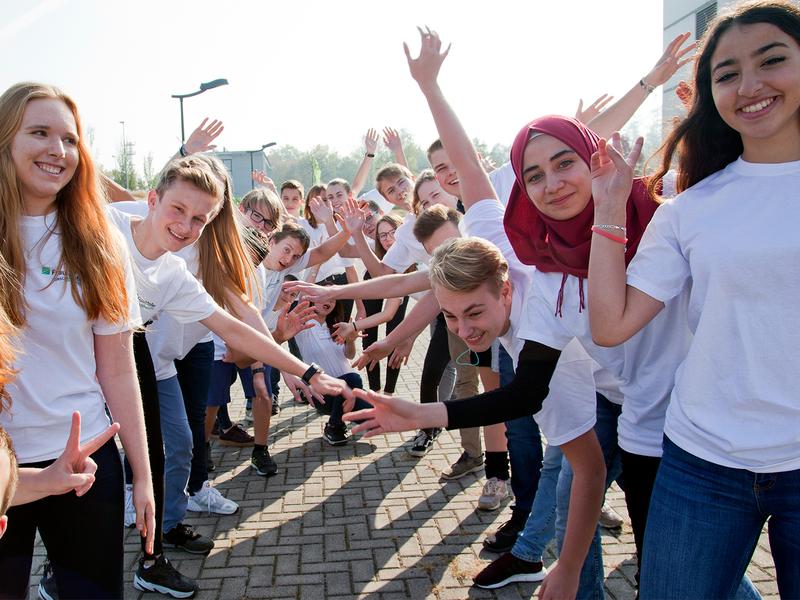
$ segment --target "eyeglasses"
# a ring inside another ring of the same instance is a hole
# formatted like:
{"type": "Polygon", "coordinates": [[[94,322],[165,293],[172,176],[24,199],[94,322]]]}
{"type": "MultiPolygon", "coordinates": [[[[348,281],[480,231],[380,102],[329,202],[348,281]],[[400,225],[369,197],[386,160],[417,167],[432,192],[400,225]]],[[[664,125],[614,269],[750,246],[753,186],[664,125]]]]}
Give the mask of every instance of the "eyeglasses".
{"type": "Polygon", "coordinates": [[[250,219],[264,230],[267,231],[274,231],[277,227],[277,223],[274,221],[266,217],[254,209],[251,208],[246,211],[250,219]]]}
{"type": "Polygon", "coordinates": [[[390,239],[394,239],[395,235],[395,230],[391,230],[383,233],[378,234],[378,240],[382,242],[387,241],[390,239]]]}

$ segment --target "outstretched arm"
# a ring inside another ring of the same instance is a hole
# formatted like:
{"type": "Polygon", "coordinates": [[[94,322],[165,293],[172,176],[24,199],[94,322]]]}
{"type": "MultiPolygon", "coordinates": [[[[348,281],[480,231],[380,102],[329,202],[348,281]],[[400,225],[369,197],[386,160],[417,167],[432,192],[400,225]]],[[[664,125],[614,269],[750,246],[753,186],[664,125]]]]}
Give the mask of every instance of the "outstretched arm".
{"type": "Polygon", "coordinates": [[[630,90],[618,101],[612,105],[588,123],[589,128],[596,132],[599,136],[609,138],[613,132],[621,130],[654,89],[665,83],[684,65],[693,59],[693,56],[683,57],[695,51],[696,43],[685,44],[691,34],[685,33],[678,36],[671,42],[650,72],[634,84],[630,90]]]}
{"type": "Polygon", "coordinates": [[[400,136],[398,131],[390,127],[385,127],[383,131],[383,141],[386,146],[392,153],[395,159],[395,162],[404,166],[408,167],[407,161],[400,136]]]}
{"type": "Polygon", "coordinates": [[[301,281],[288,281],[283,284],[283,289],[287,291],[299,292],[307,299],[314,302],[342,299],[382,299],[397,296],[404,296],[430,289],[430,281],[427,271],[416,271],[408,274],[397,274],[387,275],[345,286],[336,285],[328,286],[321,286],[301,281]]]}
{"type": "Polygon", "coordinates": [[[467,211],[472,204],[487,198],[496,198],[496,194],[473,145],[455,113],[450,106],[438,84],[437,77],[442,64],[449,52],[449,47],[442,53],[441,42],[437,33],[426,28],[425,30],[419,29],[421,40],[421,50],[418,58],[412,59],[408,46],[404,42],[404,48],[412,76],[417,82],[428,103],[442,143],[454,167],[458,173],[462,201],[467,211]]]}
{"type": "Polygon", "coordinates": [[[374,161],[375,152],[377,148],[378,139],[378,135],[374,128],[370,128],[365,135],[364,142],[365,152],[361,162],[353,178],[351,186],[351,192],[353,197],[357,197],[363,188],[367,180],[368,175],[374,161]]]}
{"type": "Polygon", "coordinates": [[[634,167],[640,155],[643,142],[642,138],[638,138],[627,159],[620,154],[621,144],[619,134],[614,133],[611,146],[601,138],[598,149],[591,158],[592,190],[595,208],[595,224],[590,253],[589,272],[589,318],[594,341],[601,346],[615,346],[629,339],[650,321],[663,308],[665,304],[626,284],[625,243],[626,205],[631,191],[634,167]]]}

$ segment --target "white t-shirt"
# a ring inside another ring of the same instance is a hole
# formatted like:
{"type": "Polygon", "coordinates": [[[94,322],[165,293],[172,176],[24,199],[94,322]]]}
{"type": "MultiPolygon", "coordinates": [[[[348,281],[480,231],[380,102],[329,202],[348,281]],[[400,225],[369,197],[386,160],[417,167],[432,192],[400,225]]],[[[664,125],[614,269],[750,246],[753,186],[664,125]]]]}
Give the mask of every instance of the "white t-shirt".
{"type": "MultiPolygon", "coordinates": [[[[334,275],[344,274],[346,267],[353,266],[353,259],[346,259],[334,254],[331,258],[319,265],[315,280],[320,281],[334,275]]],[[[310,248],[317,247],[329,239],[325,225],[319,223],[316,227],[312,227],[308,221],[304,219],[299,223],[306,231],[311,239],[310,248]]],[[[305,279],[309,272],[304,272],[300,278],[305,279]]]]}
{"type": "Polygon", "coordinates": [[[132,235],[131,222],[139,219],[118,210],[109,204],[106,211],[110,221],[116,225],[127,245],[134,276],[142,321],[146,323],[158,319],[163,310],[167,312],[180,323],[195,322],[203,320],[215,312],[217,306],[214,300],[197,280],[188,270],[184,261],[168,252],[153,260],[144,257],[137,248],[132,235]]]}
{"type": "Polygon", "coordinates": [[[294,337],[304,361],[317,363],[329,376],[339,377],[347,373],[355,372],[345,354],[345,346],[337,344],[333,341],[330,332],[326,323],[313,320],[313,327],[300,332],[294,337]]]}
{"type": "Polygon", "coordinates": [[[498,200],[505,206],[508,202],[513,185],[516,179],[510,162],[506,162],[500,167],[489,174],[489,178],[494,189],[497,195],[498,200]]]}
{"type": "Polygon", "coordinates": [[[780,164],[749,164],[740,158],[658,208],[628,269],[628,284],[663,302],[688,291],[688,321],[695,338],[677,372],[665,429],[669,439],[691,454],[722,466],[759,472],[781,472],[800,468],[800,401],[797,391],[800,338],[800,313],[796,304],[800,291],[800,202],[796,199],[800,183],[800,161],[780,164]]]}
{"type": "Polygon", "coordinates": [[[381,209],[386,214],[396,208],[392,203],[385,199],[385,198],[377,189],[373,188],[359,196],[359,201],[363,200],[374,201],[381,209]]]}
{"type": "MultiPolygon", "coordinates": [[[[153,361],[157,380],[161,381],[176,376],[177,372],[174,363],[174,359],[182,359],[198,343],[211,341],[213,334],[201,323],[197,322],[181,323],[166,313],[161,315],[159,319],[148,327],[146,336],[153,361]]],[[[200,281],[199,262],[199,254],[196,244],[192,244],[171,255],[183,259],[189,272],[193,274],[200,281]]],[[[124,212],[143,217],[149,212],[147,202],[127,201],[114,203],[114,207],[124,212]]]]}
{"type": "MultiPolygon", "coordinates": [[[[96,377],[94,335],[112,335],[129,330],[141,324],[133,276],[129,262],[125,256],[125,272],[129,309],[128,319],[119,323],[110,323],[101,318],[90,322],[85,312],[73,299],[70,285],[63,272],[55,270],[61,258],[60,235],[47,233],[55,227],[55,212],[45,216],[24,216],[20,218],[20,232],[27,264],[24,287],[27,325],[20,332],[19,346],[21,350],[13,367],[18,371],[15,381],[7,386],[14,403],[10,410],[0,413],[0,424],[6,429],[13,440],[20,464],[56,459],[63,451],[69,435],[72,411],[79,410],[81,414],[81,443],[86,442],[103,432],[109,425],[103,394],[96,377]]],[[[127,252],[120,238],[119,245],[123,255],[127,252]]]]}
{"type": "MultiPolygon", "coordinates": [[[[592,429],[596,421],[596,402],[593,372],[596,365],[578,342],[571,342],[564,348],[550,383],[550,392],[544,401],[541,410],[533,415],[549,443],[556,445],[565,444],[592,429]]],[[[474,204],[467,212],[461,222],[465,235],[484,238],[497,246],[509,264],[509,276],[513,290],[509,329],[498,338],[513,360],[515,369],[526,338],[519,334],[521,324],[525,321],[526,295],[531,288],[531,280],[535,269],[519,262],[505,232],[503,224],[504,208],[497,200],[487,199],[474,204]]]]}
{"type": "Polygon", "coordinates": [[[385,255],[382,262],[397,273],[404,273],[408,268],[416,263],[421,263],[427,266],[430,262],[430,256],[422,245],[413,234],[413,230],[416,218],[410,211],[405,217],[403,223],[395,230],[395,242],[385,255]]]}

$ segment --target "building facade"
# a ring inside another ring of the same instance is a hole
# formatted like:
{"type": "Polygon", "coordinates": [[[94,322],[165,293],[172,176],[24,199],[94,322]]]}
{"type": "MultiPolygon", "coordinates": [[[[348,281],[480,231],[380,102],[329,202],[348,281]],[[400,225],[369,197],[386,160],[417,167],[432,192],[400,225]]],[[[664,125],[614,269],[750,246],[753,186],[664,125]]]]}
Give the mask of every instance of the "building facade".
{"type": "Polygon", "coordinates": [[[233,193],[236,198],[240,199],[248,192],[254,188],[254,186],[251,176],[252,170],[259,170],[264,172],[268,172],[269,163],[263,151],[259,150],[253,151],[229,151],[213,152],[212,155],[224,164],[231,178],[233,186],[233,193]]]}

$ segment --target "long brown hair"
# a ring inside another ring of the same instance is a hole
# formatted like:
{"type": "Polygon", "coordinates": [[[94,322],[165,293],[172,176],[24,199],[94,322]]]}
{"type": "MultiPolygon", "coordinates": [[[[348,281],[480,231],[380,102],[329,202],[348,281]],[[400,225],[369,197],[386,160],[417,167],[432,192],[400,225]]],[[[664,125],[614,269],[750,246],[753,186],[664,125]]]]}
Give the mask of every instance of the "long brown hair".
{"type": "MultiPolygon", "coordinates": [[[[0,305],[0,412],[9,409],[11,405],[11,399],[6,386],[14,379],[16,372],[13,366],[18,350],[15,342],[18,331],[9,318],[1,304],[0,305]]],[[[12,281],[13,273],[0,254],[0,279],[12,281]]]]}
{"type": "Polygon", "coordinates": [[[0,302],[14,326],[23,326],[26,321],[26,305],[23,293],[26,267],[19,224],[24,208],[23,195],[11,152],[12,142],[21,125],[28,102],[35,99],[50,98],[62,101],[72,112],[77,127],[79,160],[73,177],[56,196],[56,226],[60,234],[61,258],[57,269],[65,272],[75,302],[84,309],[89,321],[101,317],[112,323],[128,319],[128,302],[125,285],[124,263],[119,241],[107,221],[104,210],[105,200],[90,153],[83,139],[81,122],[75,102],[57,87],[25,81],[12,86],[0,97],[0,241],[2,252],[12,272],[11,278],[0,278],[0,302]]]}
{"type": "Polygon", "coordinates": [[[221,201],[217,214],[207,225],[197,241],[199,269],[198,276],[206,290],[220,306],[236,314],[226,298],[226,291],[230,291],[241,297],[246,296],[252,299],[256,293],[253,264],[243,241],[243,236],[235,212],[231,183],[226,169],[218,159],[205,154],[197,154],[184,158],[177,158],[170,162],[162,172],[156,190],[160,195],[177,179],[184,180],[210,194],[220,197],[221,201]]]}
{"type": "Polygon", "coordinates": [[[654,195],[660,192],[661,180],[669,170],[674,154],[678,155],[676,191],[681,192],[721,169],[738,158],[743,153],[743,144],[740,134],[723,121],[715,105],[712,93],[711,60],[722,35],[735,26],[762,23],[773,24],[800,44],[800,9],[790,2],[781,0],[760,0],[741,4],[731,11],[720,14],[710,25],[702,41],[701,49],[695,62],[691,106],[685,119],[673,130],[659,151],[664,151],[661,167],[648,183],[648,191],[654,195]]]}

